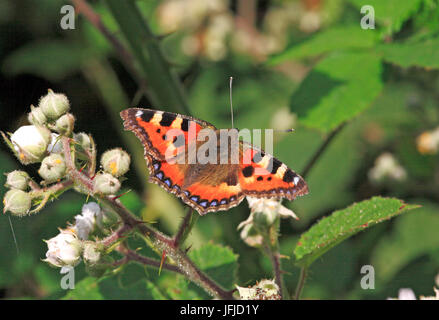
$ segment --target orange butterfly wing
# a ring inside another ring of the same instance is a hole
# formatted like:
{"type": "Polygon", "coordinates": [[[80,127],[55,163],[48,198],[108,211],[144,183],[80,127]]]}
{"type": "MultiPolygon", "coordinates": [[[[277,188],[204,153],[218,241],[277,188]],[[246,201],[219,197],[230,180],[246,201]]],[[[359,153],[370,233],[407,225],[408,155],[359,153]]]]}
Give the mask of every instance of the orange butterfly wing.
{"type": "Polygon", "coordinates": [[[239,175],[239,181],[244,194],[250,196],[260,198],[286,198],[293,201],[297,196],[301,196],[308,193],[308,186],[302,177],[290,169],[283,163],[272,156],[257,148],[247,143],[243,143],[243,161],[239,175]]]}

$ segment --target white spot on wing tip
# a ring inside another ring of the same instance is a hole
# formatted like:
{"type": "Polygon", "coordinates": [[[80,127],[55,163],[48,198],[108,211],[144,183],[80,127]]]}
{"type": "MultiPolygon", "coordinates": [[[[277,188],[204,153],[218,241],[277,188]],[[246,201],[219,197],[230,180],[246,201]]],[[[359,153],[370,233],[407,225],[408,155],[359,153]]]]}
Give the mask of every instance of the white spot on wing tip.
{"type": "Polygon", "coordinates": [[[135,115],[137,117],[142,117],[140,116],[144,113],[142,112],[144,111],[138,110],[135,115]]]}
{"type": "Polygon", "coordinates": [[[295,185],[297,185],[299,181],[299,177],[297,175],[296,178],[295,176],[293,180],[295,185]]]}

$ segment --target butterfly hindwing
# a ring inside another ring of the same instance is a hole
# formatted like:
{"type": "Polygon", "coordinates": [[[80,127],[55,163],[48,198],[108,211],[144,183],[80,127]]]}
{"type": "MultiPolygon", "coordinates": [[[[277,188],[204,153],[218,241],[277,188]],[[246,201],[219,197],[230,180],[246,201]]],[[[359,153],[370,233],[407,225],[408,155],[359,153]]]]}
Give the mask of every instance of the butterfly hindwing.
{"type": "Polygon", "coordinates": [[[180,198],[187,204],[196,210],[202,215],[214,211],[226,210],[240,203],[244,197],[241,188],[237,179],[237,170],[233,171],[228,175],[226,170],[233,168],[229,166],[222,168],[215,165],[210,165],[210,167],[203,167],[204,171],[199,169],[197,164],[191,165],[172,164],[168,162],[149,158],[150,177],[150,181],[159,185],[180,198]],[[194,172],[198,172],[198,176],[191,180],[194,172]]]}

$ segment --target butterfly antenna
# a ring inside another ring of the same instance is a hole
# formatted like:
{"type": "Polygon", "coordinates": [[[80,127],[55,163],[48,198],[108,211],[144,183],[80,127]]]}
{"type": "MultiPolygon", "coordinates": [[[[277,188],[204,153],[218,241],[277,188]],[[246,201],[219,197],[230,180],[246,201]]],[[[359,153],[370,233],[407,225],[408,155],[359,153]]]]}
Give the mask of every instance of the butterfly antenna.
{"type": "Polygon", "coordinates": [[[296,130],[292,128],[290,129],[282,129],[284,130],[278,129],[274,129],[274,132],[288,133],[293,132],[296,130]]]}
{"type": "Polygon", "coordinates": [[[233,77],[230,77],[229,86],[229,94],[230,100],[231,116],[232,128],[234,128],[234,123],[233,110],[232,93],[232,89],[233,77]]]}

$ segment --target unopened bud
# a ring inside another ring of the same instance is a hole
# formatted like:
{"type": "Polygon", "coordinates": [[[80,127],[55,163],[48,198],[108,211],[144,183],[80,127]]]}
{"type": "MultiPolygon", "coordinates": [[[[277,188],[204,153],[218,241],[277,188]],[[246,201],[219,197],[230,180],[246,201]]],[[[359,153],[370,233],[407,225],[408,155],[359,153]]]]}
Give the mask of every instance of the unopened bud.
{"type": "Polygon", "coordinates": [[[13,215],[22,216],[27,215],[31,207],[31,196],[27,193],[21,190],[15,189],[10,189],[5,195],[3,201],[4,207],[3,212],[10,211],[13,215]]]}
{"type": "Polygon", "coordinates": [[[39,106],[46,117],[50,120],[55,120],[59,118],[70,110],[70,106],[69,102],[67,98],[64,94],[54,93],[50,88],[47,95],[42,97],[39,103],[39,106]]]}
{"type": "Polygon", "coordinates": [[[110,174],[106,173],[99,173],[95,176],[94,181],[94,191],[97,192],[107,195],[114,195],[120,188],[121,184],[119,180],[110,174]]]}
{"type": "Polygon", "coordinates": [[[74,139],[79,145],[82,149],[88,151],[91,149],[91,144],[92,146],[91,140],[88,134],[84,133],[85,132],[81,132],[77,134],[74,134],[74,139]]]}
{"type": "Polygon", "coordinates": [[[130,157],[127,152],[121,149],[117,148],[117,149],[108,150],[102,155],[101,160],[101,164],[105,172],[109,173],[114,176],[117,177],[124,175],[129,169],[130,161],[130,157]]]}
{"type": "Polygon", "coordinates": [[[38,171],[41,177],[48,183],[55,182],[64,177],[66,173],[66,166],[65,161],[62,155],[58,154],[52,154],[45,158],[44,158],[38,171]]]}
{"type": "Polygon", "coordinates": [[[28,187],[28,185],[30,178],[28,174],[24,171],[15,170],[7,174],[7,178],[5,186],[12,189],[17,189],[25,191],[28,187]]]}
{"type": "Polygon", "coordinates": [[[83,254],[84,262],[88,264],[95,264],[99,262],[101,258],[101,252],[102,252],[104,248],[99,244],[95,242],[91,241],[87,241],[84,243],[84,247],[83,254]]]}
{"type": "Polygon", "coordinates": [[[31,124],[36,125],[43,125],[47,123],[47,118],[42,111],[41,108],[31,105],[31,111],[28,115],[28,120],[31,124]]]}
{"type": "Polygon", "coordinates": [[[67,136],[71,135],[72,132],[74,127],[75,120],[74,116],[70,113],[66,113],[58,119],[56,120],[54,128],[55,131],[62,135],[67,136]]]}
{"type": "Polygon", "coordinates": [[[25,164],[40,162],[44,156],[46,152],[51,136],[50,132],[47,128],[40,126],[29,125],[20,127],[11,137],[11,141],[14,146],[15,151],[17,152],[17,156],[22,163],[25,164]]]}

